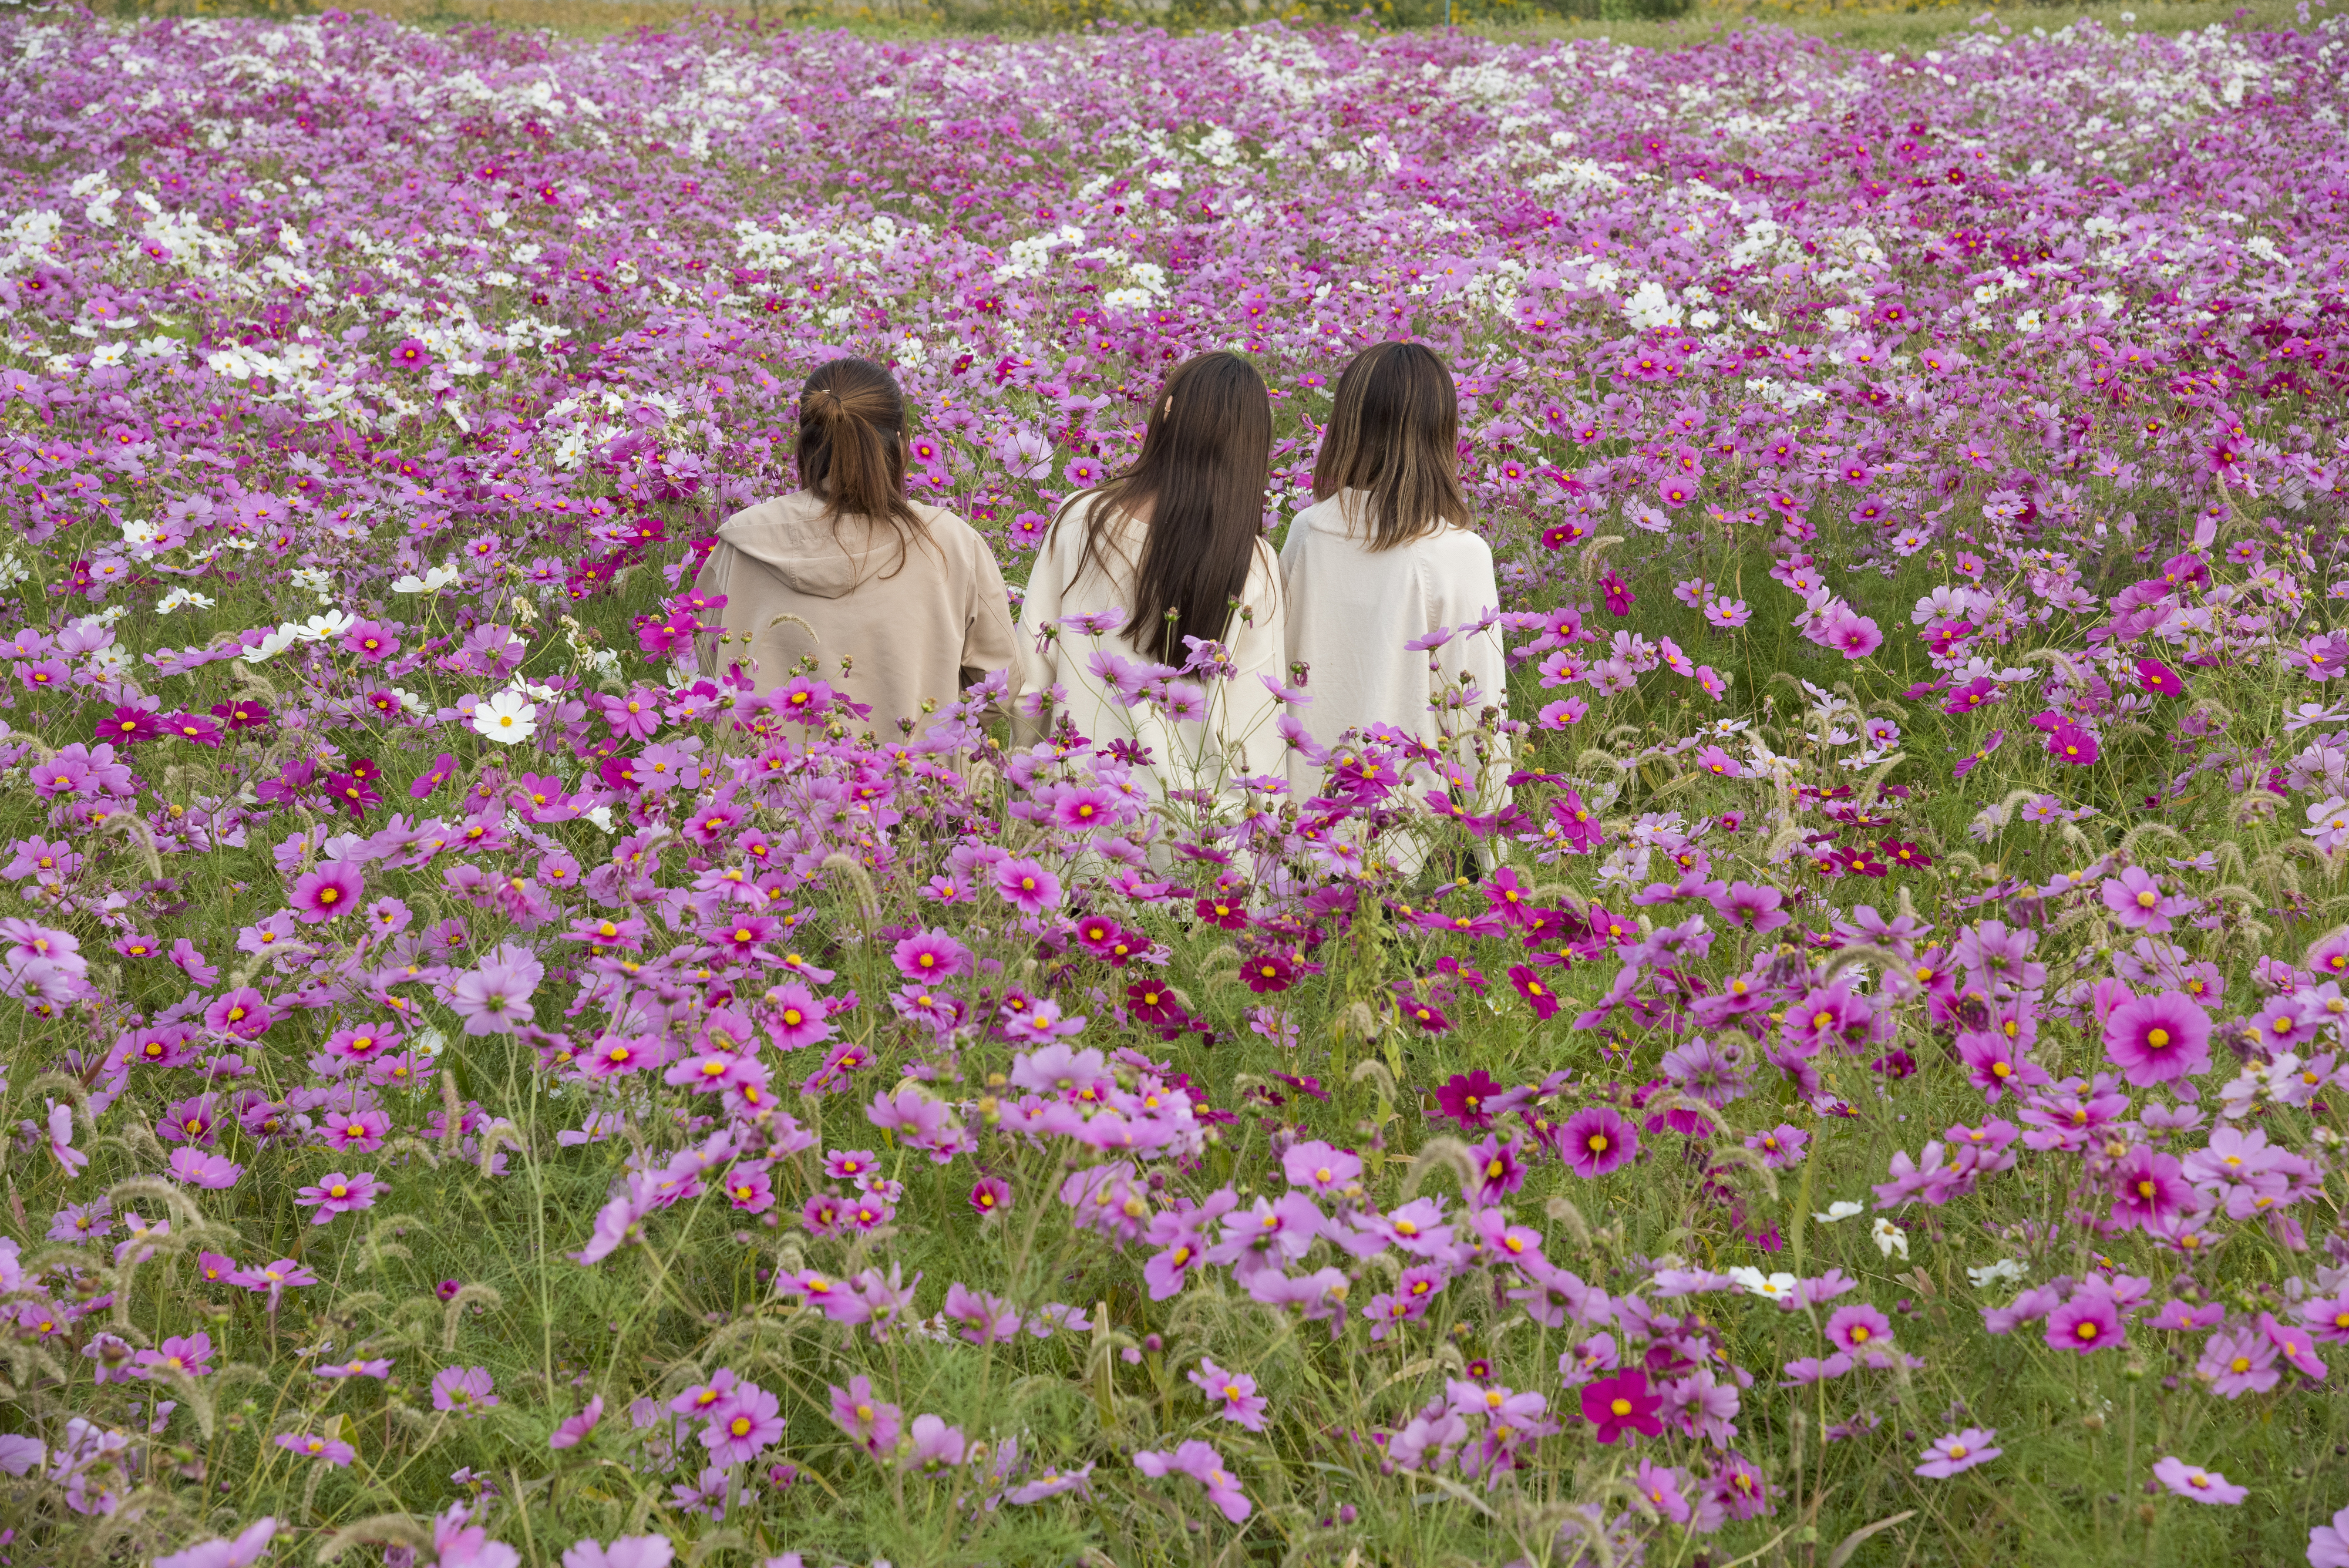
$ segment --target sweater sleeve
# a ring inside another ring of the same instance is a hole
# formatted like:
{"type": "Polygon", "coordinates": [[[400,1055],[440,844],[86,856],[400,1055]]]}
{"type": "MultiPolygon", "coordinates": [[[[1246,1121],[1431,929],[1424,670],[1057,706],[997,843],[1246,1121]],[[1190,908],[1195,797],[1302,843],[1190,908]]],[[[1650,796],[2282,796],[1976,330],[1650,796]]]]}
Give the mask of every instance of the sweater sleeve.
{"type": "MultiPolygon", "coordinates": [[[[1041,638],[1042,629],[1061,618],[1067,584],[1061,568],[1065,542],[1056,527],[1034,559],[1012,635],[1012,674],[1015,689],[1041,703],[1058,679],[1054,644],[1041,638]]],[[[1020,743],[1030,743],[1047,732],[1048,714],[1030,719],[1015,707],[1013,731],[1020,743]]]]}
{"type": "Polygon", "coordinates": [[[1006,701],[1016,697],[1022,687],[1023,670],[1018,649],[1018,639],[1009,609],[1008,596],[999,564],[982,541],[973,550],[974,566],[971,572],[966,630],[960,663],[966,680],[979,679],[997,670],[1008,670],[1009,684],[1006,701]]]}
{"type": "MultiPolygon", "coordinates": [[[[1496,708],[1502,720],[1508,719],[1507,674],[1504,628],[1495,623],[1475,632],[1456,636],[1442,649],[1438,659],[1449,689],[1459,690],[1463,674],[1469,677],[1480,697],[1473,706],[1460,711],[1446,725],[1454,731],[1474,728],[1483,707],[1496,708]]],[[[1437,624],[1471,628],[1496,615],[1500,600],[1490,546],[1481,537],[1468,534],[1432,586],[1437,624]]],[[[1495,754],[1505,778],[1512,751],[1509,736],[1500,734],[1495,754]]],[[[1484,805],[1494,810],[1510,797],[1495,779],[1484,805]]]]}

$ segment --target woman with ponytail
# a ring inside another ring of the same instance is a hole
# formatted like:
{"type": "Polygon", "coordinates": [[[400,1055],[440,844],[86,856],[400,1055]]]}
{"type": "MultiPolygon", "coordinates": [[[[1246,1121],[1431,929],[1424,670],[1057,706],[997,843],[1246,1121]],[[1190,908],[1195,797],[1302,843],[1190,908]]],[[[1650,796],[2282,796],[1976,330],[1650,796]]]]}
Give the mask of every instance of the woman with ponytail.
{"type": "Polygon", "coordinates": [[[1283,768],[1276,693],[1285,649],[1278,563],[1261,529],[1272,427],[1269,397],[1257,370],[1240,356],[1216,351],[1177,365],[1152,407],[1135,464],[1103,486],[1074,496],[1054,522],[1030,576],[1019,620],[1020,678],[1037,709],[1048,699],[1057,711],[1046,722],[1066,722],[1102,751],[1123,756],[1155,796],[1197,806],[1242,780],[1278,780],[1283,768]]]}
{"type": "Polygon", "coordinates": [[[906,500],[905,400],[888,371],[863,358],[843,358],[819,367],[800,398],[796,456],[801,489],[735,514],[725,523],[695,585],[702,593],[725,596],[719,633],[699,638],[700,669],[709,675],[730,661],[755,669],[756,690],[763,692],[789,683],[805,659],[815,660],[814,677],[871,711],[867,722],[883,737],[923,729],[928,713],[956,701],[963,686],[1015,660],[1006,588],[993,555],[976,531],[954,514],[906,500]]]}

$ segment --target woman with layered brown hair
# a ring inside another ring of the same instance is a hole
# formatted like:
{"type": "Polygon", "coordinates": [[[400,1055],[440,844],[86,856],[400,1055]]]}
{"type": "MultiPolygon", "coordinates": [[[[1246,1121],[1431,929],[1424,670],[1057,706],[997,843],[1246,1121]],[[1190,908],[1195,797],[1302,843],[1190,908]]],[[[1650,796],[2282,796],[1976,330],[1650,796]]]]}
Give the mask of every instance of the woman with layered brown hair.
{"type": "Polygon", "coordinates": [[[698,639],[700,668],[707,674],[733,660],[752,670],[761,692],[786,684],[805,659],[814,659],[816,677],[871,711],[867,722],[882,737],[924,729],[930,713],[956,701],[963,686],[1016,662],[1008,598],[1000,571],[985,540],[955,514],[905,498],[905,410],[902,394],[885,369],[861,358],[829,360],[811,376],[799,400],[796,458],[801,489],[735,514],[725,522],[694,586],[701,593],[725,596],[718,634],[698,639]]]}
{"type": "Polygon", "coordinates": [[[1101,749],[1120,752],[1155,796],[1199,806],[1247,779],[1271,780],[1282,773],[1276,697],[1259,677],[1279,678],[1285,638],[1278,565],[1262,529],[1272,427],[1269,396],[1256,369],[1237,354],[1214,351],[1177,365],[1152,405],[1138,457],[1129,471],[1069,501],[1046,537],[1026,588],[1019,622],[1022,683],[1032,692],[1050,695],[1056,712],[1101,749]]]}

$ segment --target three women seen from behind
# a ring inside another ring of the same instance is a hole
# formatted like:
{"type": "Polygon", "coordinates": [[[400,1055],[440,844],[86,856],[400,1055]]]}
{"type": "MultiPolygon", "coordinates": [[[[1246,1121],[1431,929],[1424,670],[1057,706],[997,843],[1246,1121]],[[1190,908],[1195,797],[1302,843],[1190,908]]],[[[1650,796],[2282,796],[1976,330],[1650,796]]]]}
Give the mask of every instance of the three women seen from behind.
{"type": "MultiPolygon", "coordinates": [[[[1281,693],[1290,664],[1310,668],[1302,730],[1330,744],[1378,725],[1438,745],[1506,703],[1506,659],[1492,619],[1498,599],[1490,549],[1475,533],[1457,474],[1457,402],[1449,371],[1422,346],[1382,343],[1360,354],[1341,377],[1314,473],[1315,504],[1297,516],[1277,557],[1262,524],[1272,430],[1270,397],[1253,366],[1234,353],[1206,353],[1175,367],[1151,406],[1136,461],[1125,472],[1065,504],[1034,560],[1015,629],[999,570],[983,538],[953,514],[905,498],[905,403],[885,370],[861,359],[833,360],[812,375],[800,401],[799,490],[730,517],[696,587],[726,597],[720,625],[754,664],[761,691],[782,685],[812,655],[823,680],[870,711],[874,729],[915,728],[984,673],[1004,669],[1047,725],[1065,723],[1127,767],[1139,788],[1182,809],[1283,780],[1299,801],[1321,791],[1320,746],[1289,744],[1280,732],[1281,693]]],[[[720,663],[715,636],[700,648],[705,672],[720,663]]]]}

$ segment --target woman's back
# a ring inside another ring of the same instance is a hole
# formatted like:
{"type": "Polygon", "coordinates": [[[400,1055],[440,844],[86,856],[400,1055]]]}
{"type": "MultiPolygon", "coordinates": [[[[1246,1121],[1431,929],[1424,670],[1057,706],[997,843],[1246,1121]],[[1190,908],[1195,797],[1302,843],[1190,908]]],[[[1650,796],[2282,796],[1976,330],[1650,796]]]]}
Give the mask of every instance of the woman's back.
{"type": "Polygon", "coordinates": [[[701,669],[709,674],[730,660],[755,659],[761,692],[786,684],[802,658],[814,657],[818,678],[872,711],[868,723],[885,738],[906,718],[924,728],[923,702],[942,708],[957,700],[963,683],[1017,663],[1004,581],[986,542],[956,514],[914,503],[921,536],[904,540],[896,530],[859,516],[831,517],[823,500],[802,491],[756,504],[727,519],[695,585],[699,591],[726,596],[719,624],[735,639],[720,649],[714,638],[701,639],[701,669]]]}
{"type": "Polygon", "coordinates": [[[1136,601],[1138,564],[1147,529],[1142,521],[1122,512],[1103,517],[1090,560],[1085,547],[1096,502],[1081,503],[1057,522],[1031,569],[1018,625],[1021,686],[1034,692],[1061,688],[1068,719],[1101,750],[1123,741],[1148,748],[1151,791],[1209,789],[1245,776],[1281,776],[1283,744],[1277,730],[1278,702],[1258,677],[1279,675],[1286,645],[1278,566],[1268,545],[1258,545],[1236,611],[1222,639],[1231,655],[1232,673],[1212,684],[1195,675],[1178,679],[1206,696],[1196,718],[1154,713],[1148,701],[1128,707],[1119,694],[1140,684],[1123,672],[1151,669],[1157,661],[1138,652],[1124,632],[1124,615],[1136,601]],[[1064,625],[1047,639],[1046,625],[1090,616],[1106,628],[1095,633],[1064,625]]]}
{"type": "MultiPolygon", "coordinates": [[[[1497,607],[1498,594],[1490,546],[1471,530],[1447,524],[1382,550],[1371,550],[1361,520],[1363,493],[1342,491],[1295,515],[1280,556],[1287,604],[1287,657],[1309,666],[1309,703],[1299,714],[1307,730],[1326,747],[1346,731],[1381,723],[1430,741],[1462,723],[1441,724],[1429,705],[1464,673],[1472,677],[1486,705],[1506,706],[1506,655],[1497,627],[1464,636],[1457,629],[1485,618],[1497,607]],[[1432,652],[1408,647],[1444,628],[1454,628],[1454,638],[1432,652]]],[[[1319,788],[1320,769],[1299,754],[1291,754],[1291,792],[1302,795],[1319,788]]]]}

